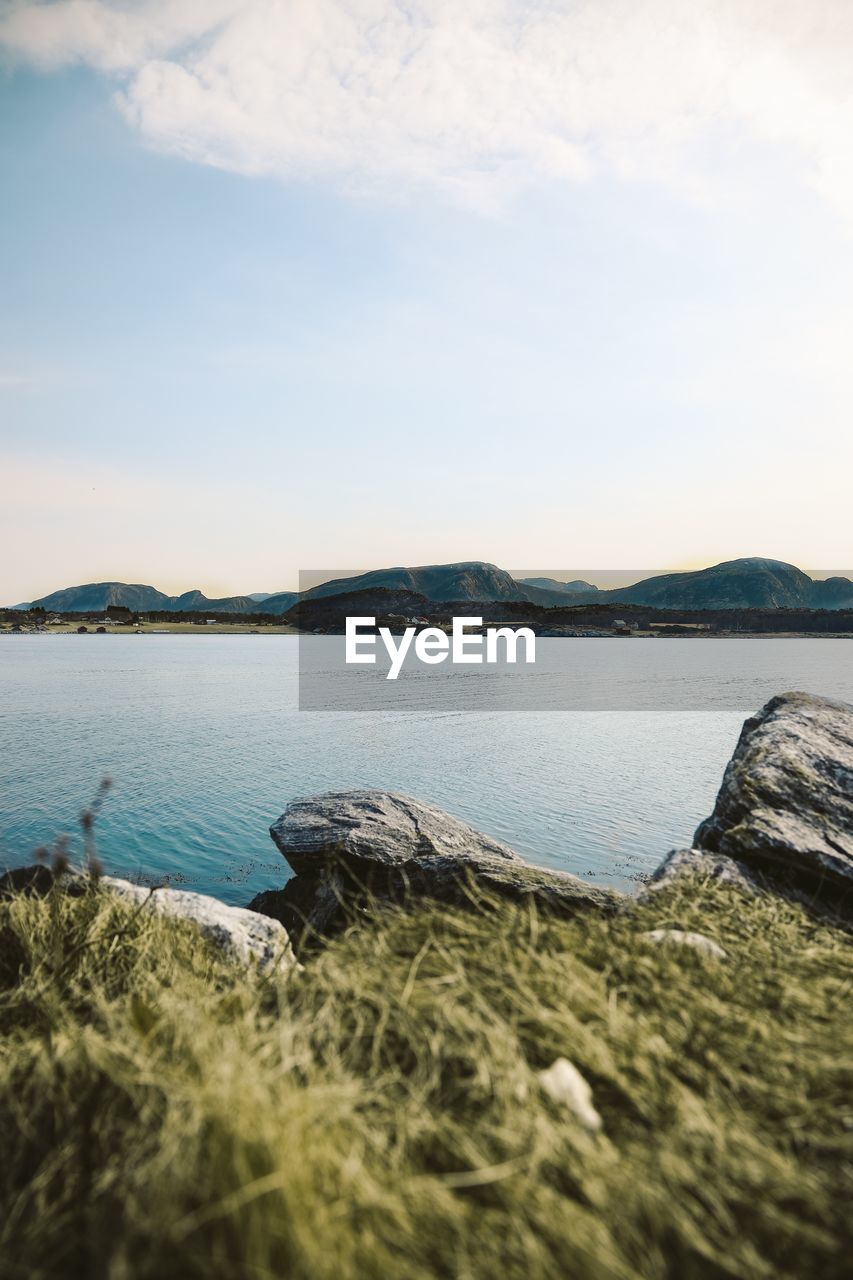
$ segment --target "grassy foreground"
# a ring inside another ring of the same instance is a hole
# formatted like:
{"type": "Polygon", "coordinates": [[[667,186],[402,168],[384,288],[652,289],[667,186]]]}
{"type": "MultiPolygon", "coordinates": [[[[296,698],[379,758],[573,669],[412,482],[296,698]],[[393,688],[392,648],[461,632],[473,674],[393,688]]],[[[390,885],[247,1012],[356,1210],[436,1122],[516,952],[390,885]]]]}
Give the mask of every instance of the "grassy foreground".
{"type": "Polygon", "coordinates": [[[850,953],[846,936],[778,898],[748,899],[732,887],[686,880],[618,918],[556,922],[504,904],[469,913],[426,907],[381,913],[307,961],[304,972],[274,980],[227,964],[188,926],[135,911],[101,891],[0,902],[0,1271],[7,1280],[63,1277],[352,1280],[436,1277],[720,1278],[839,1277],[850,1273],[851,1105],[850,953]],[[605,1127],[594,1136],[541,1090],[535,1074],[564,1054],[590,1081],[605,1127]],[[662,926],[699,930],[725,946],[728,962],[642,940],[643,930],[662,926]]]}

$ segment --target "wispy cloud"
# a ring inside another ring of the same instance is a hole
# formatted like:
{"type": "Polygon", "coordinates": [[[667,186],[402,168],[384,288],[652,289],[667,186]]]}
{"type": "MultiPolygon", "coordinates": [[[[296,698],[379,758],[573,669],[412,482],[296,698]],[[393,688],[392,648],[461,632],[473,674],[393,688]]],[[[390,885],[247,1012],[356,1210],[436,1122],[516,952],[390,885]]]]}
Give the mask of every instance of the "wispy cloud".
{"type": "Polygon", "coordinates": [[[388,194],[432,186],[461,201],[487,201],[519,184],[543,179],[578,182],[598,173],[657,181],[689,192],[719,182],[719,166],[702,168],[702,140],[718,131],[788,149],[794,171],[853,221],[853,98],[848,71],[853,42],[853,5],[837,0],[615,0],[246,0],[140,0],[131,7],[119,0],[60,0],[52,4],[19,2],[0,21],[0,42],[13,54],[45,68],[78,61],[119,77],[119,106],[149,144],[194,160],[243,173],[306,177],[330,175],[352,187],[388,194]]]}

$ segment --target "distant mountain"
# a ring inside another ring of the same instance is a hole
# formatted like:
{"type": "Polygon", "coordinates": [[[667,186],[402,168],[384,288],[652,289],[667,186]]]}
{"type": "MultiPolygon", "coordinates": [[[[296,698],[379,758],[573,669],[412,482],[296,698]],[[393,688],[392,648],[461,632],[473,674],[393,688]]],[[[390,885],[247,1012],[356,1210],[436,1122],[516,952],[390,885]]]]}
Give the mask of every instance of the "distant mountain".
{"type": "Polygon", "coordinates": [[[150,586],[115,582],[86,584],[57,591],[34,601],[33,605],[53,612],[74,613],[102,612],[110,606],[127,608],[134,612],[166,611],[257,612],[256,603],[249,596],[238,596],[211,600],[198,590],[189,591],[179,596],[169,596],[150,586]]]}
{"type": "Polygon", "coordinates": [[[174,602],[172,607],[177,611],[192,611],[199,612],[208,610],[214,612],[248,613],[257,612],[257,606],[252,597],[243,595],[220,598],[209,598],[199,590],[193,590],[171,598],[174,602]]]}
{"type": "Polygon", "coordinates": [[[328,581],[303,593],[302,599],[310,599],[354,591],[380,587],[400,591],[411,591],[435,602],[458,601],[491,601],[504,600],[533,602],[545,605],[565,604],[564,593],[523,584],[515,579],[506,571],[485,562],[462,562],[448,565],[432,565],[409,568],[399,567],[370,571],[356,576],[328,581]]]}
{"type": "Polygon", "coordinates": [[[374,588],[411,592],[433,602],[460,601],[484,602],[500,600],[532,602],[547,606],[565,604],[567,592],[573,585],[586,592],[597,591],[589,584],[562,584],[555,581],[552,588],[518,581],[504,570],[484,562],[465,562],[455,564],[381,569],[323,583],[303,593],[285,592],[211,600],[197,589],[175,597],[166,595],[153,587],[112,582],[82,585],[57,591],[32,603],[55,612],[99,612],[111,605],[127,607],[135,612],[172,611],[263,612],[281,616],[300,599],[314,599],[374,588]]]}
{"type": "Polygon", "coordinates": [[[248,593],[248,598],[258,603],[262,602],[270,598],[274,593],[257,592],[255,593],[248,593]]]}
{"type": "Polygon", "coordinates": [[[548,577],[531,577],[517,580],[520,584],[550,591],[572,594],[589,594],[598,592],[599,588],[591,583],[581,580],[562,581],[548,577]]]}
{"type": "Polygon", "coordinates": [[[794,565],[765,558],[744,558],[726,562],[701,570],[655,576],[627,587],[600,593],[601,602],[616,601],[671,609],[788,608],[840,608],[853,597],[853,584],[848,579],[836,578],[823,582],[815,581],[794,565]]]}
{"type": "Polygon", "coordinates": [[[150,586],[115,582],[86,584],[57,591],[32,602],[50,611],[69,613],[101,613],[109,606],[123,606],[135,612],[170,611],[249,613],[264,612],[280,617],[301,600],[315,600],[357,591],[380,589],[412,593],[434,603],[525,602],[551,607],[587,604],[631,604],[670,609],[803,608],[834,610],[853,607],[853,580],[839,576],[816,581],[792,564],[764,558],[743,558],[699,570],[654,576],[626,587],[605,591],[581,580],[565,583],[549,578],[514,579],[508,572],[488,563],[476,562],[380,569],[323,583],[305,592],[258,593],[214,599],[195,589],[172,597],[150,586]]]}
{"type": "Polygon", "coordinates": [[[278,615],[283,614],[299,600],[300,596],[298,592],[283,592],[266,597],[262,602],[262,612],[278,615]]]}
{"type": "Polygon", "coordinates": [[[827,579],[814,581],[812,589],[812,604],[814,608],[835,609],[844,609],[853,608],[853,581],[847,578],[839,576],[834,576],[827,579]]]}
{"type": "Polygon", "coordinates": [[[92,583],[60,590],[33,601],[33,605],[53,612],[96,612],[105,610],[109,606],[126,607],[135,612],[141,611],[171,609],[173,599],[151,586],[116,582],[102,583],[92,583]]]}

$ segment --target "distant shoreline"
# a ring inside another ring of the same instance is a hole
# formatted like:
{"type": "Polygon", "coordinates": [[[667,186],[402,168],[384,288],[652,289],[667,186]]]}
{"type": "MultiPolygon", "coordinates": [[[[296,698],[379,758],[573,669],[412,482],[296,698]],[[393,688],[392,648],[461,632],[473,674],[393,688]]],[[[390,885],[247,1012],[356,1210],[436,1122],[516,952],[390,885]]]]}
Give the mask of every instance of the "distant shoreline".
{"type": "Polygon", "coordinates": [[[259,626],[247,623],[214,623],[203,625],[183,622],[128,625],[82,624],[75,622],[64,622],[38,628],[24,628],[20,631],[0,628],[0,636],[78,636],[80,625],[86,625],[86,630],[81,637],[107,635],[111,636],[164,635],[295,635],[304,634],[288,624],[259,626]],[[98,632],[98,626],[103,626],[105,630],[98,632]]]}
{"type": "MultiPolygon", "coordinates": [[[[674,633],[649,631],[620,633],[605,632],[583,635],[537,635],[538,640],[588,640],[592,639],[635,640],[746,640],[750,639],[779,640],[811,639],[816,640],[844,639],[853,641],[853,632],[819,632],[701,631],[697,630],[689,633],[681,631],[674,633]]],[[[110,627],[99,633],[95,627],[89,627],[79,638],[104,635],[123,638],[140,635],[153,636],[191,635],[197,637],[216,635],[237,636],[313,637],[313,632],[300,630],[289,625],[254,627],[244,624],[212,624],[204,627],[194,624],[176,623],[169,625],[152,625],[138,628],[110,627]]],[[[77,627],[70,624],[47,628],[17,631],[0,629],[0,637],[65,637],[78,635],[77,627]]],[[[323,632],[319,638],[335,636],[343,639],[342,631],[323,632]]]]}

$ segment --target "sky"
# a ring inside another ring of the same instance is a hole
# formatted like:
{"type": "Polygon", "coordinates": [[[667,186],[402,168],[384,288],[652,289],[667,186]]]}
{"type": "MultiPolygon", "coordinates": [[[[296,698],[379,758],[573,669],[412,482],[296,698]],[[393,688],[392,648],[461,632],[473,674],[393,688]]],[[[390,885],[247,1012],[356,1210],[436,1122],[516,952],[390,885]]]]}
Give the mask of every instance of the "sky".
{"type": "Polygon", "coordinates": [[[12,603],[85,581],[119,580],[216,595],[295,588],[299,571],[482,559],[505,566],[685,569],[744,555],[770,556],[815,569],[853,564],[853,360],[853,80],[853,5],[838,0],[360,0],[0,0],[0,602],[12,603]]]}

